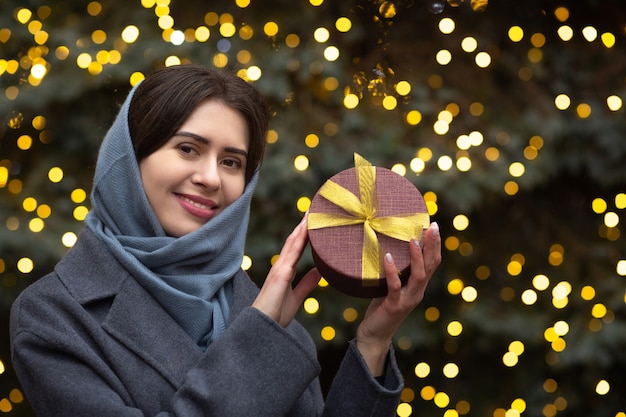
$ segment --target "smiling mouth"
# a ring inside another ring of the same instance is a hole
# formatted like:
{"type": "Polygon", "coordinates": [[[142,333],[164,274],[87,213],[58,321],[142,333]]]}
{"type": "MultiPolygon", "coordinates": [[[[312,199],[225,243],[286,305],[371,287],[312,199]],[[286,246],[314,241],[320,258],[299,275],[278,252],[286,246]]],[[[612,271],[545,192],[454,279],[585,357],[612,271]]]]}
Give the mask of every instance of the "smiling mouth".
{"type": "Polygon", "coordinates": [[[211,210],[215,208],[217,206],[208,206],[192,200],[187,197],[180,195],[178,195],[179,198],[187,203],[192,205],[197,208],[204,210],[211,210]]]}

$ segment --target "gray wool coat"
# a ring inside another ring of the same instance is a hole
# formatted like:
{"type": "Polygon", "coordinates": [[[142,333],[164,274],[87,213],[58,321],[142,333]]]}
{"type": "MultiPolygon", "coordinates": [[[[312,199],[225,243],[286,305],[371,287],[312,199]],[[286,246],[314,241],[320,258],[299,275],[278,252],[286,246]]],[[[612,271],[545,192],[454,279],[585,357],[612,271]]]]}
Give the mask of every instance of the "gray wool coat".
{"type": "Polygon", "coordinates": [[[394,416],[402,387],[402,379],[391,350],[382,384],[372,377],[352,340],[327,396],[323,400],[318,378],[319,368],[314,343],[304,328],[295,321],[285,328],[250,306],[259,290],[243,271],[235,276],[230,322],[224,334],[203,351],[140,285],[126,271],[92,232],[85,228],[76,244],[50,273],[26,289],[14,303],[11,314],[12,362],[26,396],[39,417],[88,416],[109,417],[170,416],[188,417],[213,416],[307,416],[394,416]]]}

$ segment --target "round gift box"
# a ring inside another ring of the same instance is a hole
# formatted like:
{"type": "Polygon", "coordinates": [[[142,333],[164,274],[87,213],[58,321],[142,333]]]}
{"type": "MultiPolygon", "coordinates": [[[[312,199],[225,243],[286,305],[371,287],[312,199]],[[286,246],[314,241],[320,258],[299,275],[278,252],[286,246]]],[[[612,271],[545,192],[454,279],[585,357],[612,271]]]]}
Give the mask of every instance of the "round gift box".
{"type": "MultiPolygon", "coordinates": [[[[362,252],[364,241],[364,224],[317,228],[309,228],[309,239],[313,258],[316,266],[324,279],[334,288],[354,297],[371,298],[385,296],[387,292],[385,273],[382,267],[382,258],[387,252],[392,255],[403,285],[410,274],[410,262],[409,243],[380,233],[376,233],[379,245],[379,263],[381,267],[377,276],[362,277],[362,252]]],[[[416,187],[406,178],[390,170],[380,167],[375,167],[375,185],[377,208],[376,217],[398,216],[421,213],[427,216],[428,212],[423,197],[416,187]]],[[[318,190],[312,200],[309,212],[309,217],[314,213],[322,213],[343,216],[348,215],[345,210],[322,196],[318,190]]],[[[360,199],[360,194],[356,168],[350,168],[336,174],[329,180],[343,187],[360,199]]],[[[413,236],[422,236],[427,224],[415,224],[415,229],[408,232],[413,236]]]]}

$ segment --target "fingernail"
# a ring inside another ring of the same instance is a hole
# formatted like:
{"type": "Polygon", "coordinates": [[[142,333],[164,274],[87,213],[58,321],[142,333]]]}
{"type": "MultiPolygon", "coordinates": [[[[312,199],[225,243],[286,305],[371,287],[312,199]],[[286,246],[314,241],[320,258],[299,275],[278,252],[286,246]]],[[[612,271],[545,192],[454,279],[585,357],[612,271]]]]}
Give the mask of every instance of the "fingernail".
{"type": "Polygon", "coordinates": [[[390,253],[386,253],[385,256],[385,261],[390,264],[394,263],[393,262],[393,258],[391,254],[390,253]]]}
{"type": "Polygon", "coordinates": [[[419,241],[417,237],[413,237],[411,240],[411,241],[413,244],[415,246],[419,248],[420,246],[420,245],[419,241]]]}
{"type": "Polygon", "coordinates": [[[434,232],[438,235],[440,233],[439,226],[437,222],[433,222],[432,224],[431,222],[431,227],[432,227],[434,232]]]}
{"type": "Polygon", "coordinates": [[[304,215],[300,223],[300,226],[305,228],[307,226],[308,210],[304,215]]]}

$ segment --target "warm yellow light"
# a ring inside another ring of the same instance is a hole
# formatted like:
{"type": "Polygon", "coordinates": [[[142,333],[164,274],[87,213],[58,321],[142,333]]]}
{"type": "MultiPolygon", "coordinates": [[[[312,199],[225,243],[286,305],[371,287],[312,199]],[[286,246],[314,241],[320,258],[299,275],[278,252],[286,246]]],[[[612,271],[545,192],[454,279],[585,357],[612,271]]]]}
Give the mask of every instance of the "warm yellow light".
{"type": "Polygon", "coordinates": [[[241,267],[244,271],[245,271],[249,270],[252,266],[252,260],[249,256],[245,255],[244,255],[242,260],[241,267]]]}
{"type": "Polygon", "coordinates": [[[36,211],[38,216],[43,219],[49,218],[52,212],[50,206],[46,204],[41,204],[43,205],[38,206],[36,211]]]}
{"type": "Polygon", "coordinates": [[[555,105],[559,110],[563,110],[567,109],[571,105],[571,101],[569,97],[565,94],[559,94],[555,99],[554,101],[555,105]]]}
{"type": "Polygon", "coordinates": [[[336,20],[335,25],[336,29],[341,32],[347,32],[351,29],[352,25],[352,23],[350,19],[346,17],[341,17],[336,20]]]}
{"type": "Polygon", "coordinates": [[[461,47],[465,52],[469,53],[473,52],[477,49],[478,45],[478,43],[476,39],[472,37],[466,37],[462,40],[461,45],[461,47]]]}
{"type": "Polygon", "coordinates": [[[396,108],[397,104],[397,99],[393,96],[385,96],[382,102],[383,109],[384,108],[387,110],[393,110],[396,108]]]}
{"type": "Polygon", "coordinates": [[[446,18],[441,19],[438,26],[440,31],[444,34],[448,34],[452,33],[455,29],[455,22],[450,18],[446,17],[446,18]]]}
{"type": "Polygon", "coordinates": [[[262,71],[260,67],[254,65],[249,67],[248,68],[246,72],[247,77],[252,81],[257,81],[261,78],[262,74],[262,71]]]}
{"type": "Polygon", "coordinates": [[[296,170],[301,171],[305,171],[309,166],[309,158],[304,155],[299,155],[295,157],[294,162],[294,166],[296,170]]]}
{"type": "Polygon", "coordinates": [[[452,60],[452,55],[450,51],[445,49],[443,49],[436,53],[436,62],[443,66],[448,65],[452,60]]]}
{"type": "Polygon", "coordinates": [[[64,174],[62,169],[58,167],[52,167],[48,172],[48,177],[51,182],[56,183],[62,181],[64,174]]]}
{"type": "Polygon", "coordinates": [[[298,210],[303,213],[304,213],[309,210],[311,203],[311,199],[305,196],[304,197],[300,197],[297,201],[296,205],[298,210]]]}
{"type": "Polygon", "coordinates": [[[321,335],[322,339],[326,341],[330,341],[334,339],[336,334],[335,329],[331,326],[325,326],[321,331],[321,335]]]}
{"type": "Polygon", "coordinates": [[[449,123],[448,123],[444,120],[437,120],[433,125],[433,131],[437,134],[442,136],[446,134],[449,130],[449,123]]]}
{"type": "Polygon", "coordinates": [[[592,112],[591,106],[589,104],[585,103],[580,103],[576,108],[576,112],[579,118],[584,119],[589,118],[592,112]]]}
{"type": "Polygon", "coordinates": [[[84,206],[77,206],[73,211],[73,217],[78,221],[84,221],[88,213],[88,208],[84,206]]]}
{"type": "MultiPolygon", "coordinates": [[[[223,37],[228,38],[232,37],[237,33],[237,29],[235,25],[231,22],[225,22],[221,24],[219,28],[219,32],[223,37]]],[[[274,26],[273,26],[269,23],[265,25],[270,25],[271,29],[268,28],[269,31],[273,30],[274,26]]],[[[276,32],[278,31],[278,27],[276,25],[275,28],[276,32]]],[[[275,36],[273,35],[269,35],[268,33],[268,36],[275,36]]]]}
{"type": "Polygon", "coordinates": [[[325,59],[330,62],[334,62],[335,61],[339,58],[340,54],[340,53],[339,49],[335,46],[330,46],[326,47],[323,54],[325,59]]]}
{"type": "Polygon", "coordinates": [[[138,27],[134,25],[127,25],[123,30],[121,34],[122,40],[127,43],[133,43],[138,39],[140,32],[138,27]]]}
{"type": "Polygon", "coordinates": [[[512,367],[518,364],[518,357],[515,353],[511,352],[507,352],[503,355],[502,360],[503,364],[508,367],[512,367]]]}
{"type": "Polygon", "coordinates": [[[355,321],[358,317],[358,313],[356,309],[352,307],[347,307],[343,312],[343,318],[345,321],[350,323],[355,321]]]}
{"type": "Polygon", "coordinates": [[[538,297],[536,292],[535,291],[531,289],[527,289],[522,293],[521,298],[522,302],[526,305],[530,305],[534,304],[537,300],[538,297]]]}
{"type": "Polygon", "coordinates": [[[611,228],[616,227],[619,223],[619,216],[614,212],[608,212],[604,214],[604,223],[607,227],[611,228]]]}
{"type": "Polygon", "coordinates": [[[408,124],[413,126],[417,125],[421,122],[422,118],[422,114],[419,111],[415,110],[411,110],[406,114],[405,119],[408,124]]]}
{"type": "Polygon", "coordinates": [[[400,402],[397,407],[396,412],[396,413],[398,417],[407,417],[411,416],[413,411],[411,405],[405,402],[400,402]]]}
{"type": "Polygon", "coordinates": [[[239,30],[239,35],[242,40],[250,40],[254,35],[254,31],[252,27],[248,25],[243,25],[239,30]]]}
{"type": "Polygon", "coordinates": [[[323,43],[328,41],[330,38],[330,33],[328,29],[324,27],[318,27],[314,32],[313,36],[315,40],[319,43],[323,43]]]}
{"type": "Polygon", "coordinates": [[[471,286],[466,286],[461,293],[461,296],[464,301],[468,303],[471,303],[476,301],[478,294],[477,289],[471,286]]]}
{"type": "Polygon", "coordinates": [[[517,411],[518,416],[522,414],[526,409],[526,401],[520,398],[516,398],[511,404],[511,409],[517,411]]]}
{"type": "Polygon", "coordinates": [[[87,53],[82,53],[77,56],[77,57],[76,61],[79,68],[84,69],[88,68],[92,61],[92,60],[91,56],[87,53]]]}
{"type": "Polygon", "coordinates": [[[424,386],[420,391],[420,395],[424,400],[428,401],[433,399],[436,393],[436,390],[431,386],[424,386]]]}
{"type": "Polygon", "coordinates": [[[583,36],[588,42],[592,42],[596,40],[598,35],[597,29],[591,26],[587,26],[583,28],[582,32],[583,36]]]}
{"type": "Polygon", "coordinates": [[[444,408],[448,406],[450,402],[450,398],[449,398],[448,394],[447,394],[443,392],[437,392],[434,397],[433,400],[435,404],[436,405],[440,408],[444,408]]]}
{"type": "Polygon", "coordinates": [[[453,165],[452,157],[451,159],[448,155],[444,155],[439,158],[437,162],[438,168],[442,171],[448,171],[453,165]]]}
{"type": "Polygon", "coordinates": [[[447,288],[448,292],[452,295],[455,295],[460,294],[464,287],[464,284],[462,280],[458,278],[454,278],[448,283],[447,288]]]}
{"type": "Polygon", "coordinates": [[[31,18],[32,17],[32,13],[33,12],[28,9],[24,8],[17,10],[16,16],[17,20],[22,24],[26,24],[31,18]]]}
{"type": "Polygon", "coordinates": [[[508,34],[509,38],[514,42],[519,42],[523,39],[524,35],[524,32],[522,28],[518,26],[513,26],[509,29],[508,34]]]}
{"type": "Polygon", "coordinates": [[[566,321],[560,320],[555,323],[553,327],[555,332],[558,336],[562,336],[566,335],[569,331],[569,325],[566,321]]]}
{"type": "Polygon", "coordinates": [[[569,10],[565,7],[557,7],[554,12],[555,17],[561,22],[568,20],[569,16],[569,10]]]}
{"type": "Polygon", "coordinates": [[[613,95],[612,95],[606,98],[607,107],[612,111],[617,111],[621,109],[623,104],[622,100],[619,96],[613,95]]]}
{"type": "Polygon", "coordinates": [[[65,247],[70,248],[74,246],[77,240],[77,237],[75,233],[71,232],[65,232],[60,240],[65,247]]]}
{"type": "Polygon", "coordinates": [[[459,375],[459,366],[454,363],[449,363],[445,364],[442,371],[445,377],[452,379],[459,375]]]}
{"type": "Polygon", "coordinates": [[[407,172],[406,166],[400,163],[397,163],[392,166],[390,170],[401,176],[406,176],[406,172],[407,172]]]}
{"type": "Polygon", "coordinates": [[[597,384],[595,389],[597,394],[602,395],[607,395],[610,390],[610,384],[605,380],[600,380],[597,384]]]}
{"type": "Polygon", "coordinates": [[[279,30],[279,27],[277,23],[273,22],[267,22],[264,26],[263,30],[265,34],[269,37],[271,37],[276,36],[279,30]]]}
{"type": "Polygon", "coordinates": [[[550,279],[546,276],[542,274],[540,274],[535,276],[533,279],[533,288],[534,286],[537,291],[543,291],[547,289],[550,285],[550,279]]]}
{"type": "Polygon", "coordinates": [[[415,375],[419,378],[423,378],[427,377],[430,373],[430,365],[424,362],[420,362],[415,366],[414,371],[415,375]]]}
{"type": "Polygon", "coordinates": [[[413,158],[410,162],[410,168],[413,172],[417,173],[421,173],[425,168],[425,163],[422,159],[418,158],[413,158]]]}
{"type": "Polygon", "coordinates": [[[476,55],[475,60],[475,62],[477,66],[481,68],[485,68],[489,66],[491,63],[491,56],[486,52],[480,52],[476,55]]]}
{"type": "Polygon", "coordinates": [[[572,39],[574,33],[572,28],[570,26],[564,25],[560,27],[559,27],[557,31],[558,36],[564,41],[568,41],[572,39]]]}
{"type": "Polygon", "coordinates": [[[601,39],[606,48],[611,48],[615,45],[616,41],[616,38],[614,34],[610,33],[604,33],[601,35],[601,39]]]}
{"type": "Polygon", "coordinates": [[[343,102],[344,106],[348,109],[353,109],[357,107],[359,103],[359,99],[357,95],[353,94],[347,94],[344,98],[343,102]]]}
{"type": "Polygon", "coordinates": [[[596,303],[592,308],[591,315],[595,318],[601,319],[602,318],[606,315],[608,310],[607,309],[605,305],[601,303],[596,303]]]}
{"type": "Polygon", "coordinates": [[[470,170],[472,166],[472,163],[470,158],[466,156],[462,156],[457,159],[456,164],[458,170],[462,172],[466,172],[470,170]]]}
{"type": "Polygon", "coordinates": [[[532,45],[536,48],[540,48],[544,46],[546,41],[545,35],[544,35],[540,33],[534,33],[531,37],[531,41],[532,45]]]}
{"type": "Polygon", "coordinates": [[[286,36],[285,41],[286,46],[290,48],[296,48],[300,43],[300,39],[298,35],[294,34],[290,34],[286,36]]]}
{"type": "Polygon", "coordinates": [[[17,143],[18,148],[22,150],[27,150],[31,148],[33,142],[32,138],[28,135],[23,135],[18,138],[17,143]]]}
{"type": "Polygon", "coordinates": [[[495,161],[499,159],[500,154],[498,149],[494,147],[490,147],[485,150],[485,158],[490,161],[495,161]]]}
{"type": "Polygon", "coordinates": [[[411,85],[409,82],[405,81],[399,81],[395,86],[396,91],[399,95],[404,96],[408,95],[411,91],[411,85]]]}
{"type": "Polygon", "coordinates": [[[24,274],[26,274],[30,273],[34,269],[34,265],[33,261],[29,258],[25,257],[19,259],[17,263],[17,267],[18,271],[24,274]]]}
{"type": "Polygon", "coordinates": [[[316,314],[319,310],[320,307],[319,302],[316,298],[310,297],[305,300],[303,304],[303,308],[306,313],[311,315],[316,314]]]}
{"type": "Polygon", "coordinates": [[[463,328],[462,324],[458,321],[453,321],[448,324],[447,328],[447,332],[452,336],[458,336],[462,333],[463,329],[463,328]]]}
{"type": "Polygon", "coordinates": [[[132,87],[136,85],[146,77],[140,72],[135,72],[133,73],[132,73],[129,80],[132,87]]]}

